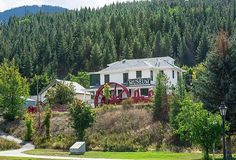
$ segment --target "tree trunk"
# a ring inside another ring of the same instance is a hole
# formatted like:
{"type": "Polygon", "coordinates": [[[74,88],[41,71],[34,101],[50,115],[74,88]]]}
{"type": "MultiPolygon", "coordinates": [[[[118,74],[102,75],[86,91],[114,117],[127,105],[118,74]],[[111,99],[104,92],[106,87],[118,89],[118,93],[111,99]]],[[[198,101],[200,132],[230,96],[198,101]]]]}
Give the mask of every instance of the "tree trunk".
{"type": "Polygon", "coordinates": [[[207,148],[205,148],[203,154],[204,152],[204,156],[203,159],[206,160],[210,160],[209,153],[209,149],[207,148]]]}
{"type": "Polygon", "coordinates": [[[232,156],[231,145],[231,136],[229,135],[227,136],[226,137],[226,151],[227,155],[226,153],[227,159],[228,160],[232,160],[232,156]]]}

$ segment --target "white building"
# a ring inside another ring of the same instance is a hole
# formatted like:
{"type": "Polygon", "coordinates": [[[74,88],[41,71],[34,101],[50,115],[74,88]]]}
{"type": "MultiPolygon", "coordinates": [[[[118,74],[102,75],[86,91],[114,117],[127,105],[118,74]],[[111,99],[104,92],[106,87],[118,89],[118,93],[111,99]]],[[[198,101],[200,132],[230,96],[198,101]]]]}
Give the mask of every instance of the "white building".
{"type": "Polygon", "coordinates": [[[93,72],[89,73],[90,75],[90,89],[86,90],[92,92],[95,94],[100,85],[110,82],[114,82],[125,85],[129,91],[132,97],[134,94],[134,90],[138,88],[140,89],[141,95],[145,96],[148,94],[148,90],[154,88],[156,83],[156,77],[158,73],[162,72],[167,76],[168,80],[168,84],[170,87],[176,85],[179,76],[182,75],[183,70],[174,64],[174,59],[168,56],[166,57],[147,58],[141,59],[132,59],[126,60],[126,59],[109,64],[108,63],[108,67],[104,69],[97,72],[93,72]]]}
{"type": "MultiPolygon", "coordinates": [[[[62,83],[69,86],[70,85],[72,85],[74,88],[76,95],[74,96],[79,99],[87,102],[91,100],[91,94],[90,92],[86,92],[84,87],[77,83],[78,82],[67,81],[56,79],[53,81],[46,87],[41,91],[39,92],[38,96],[38,100],[42,102],[46,101],[46,97],[45,97],[49,89],[50,89],[59,83],[62,83]]],[[[32,99],[37,100],[37,96],[31,96],[32,99]]]]}

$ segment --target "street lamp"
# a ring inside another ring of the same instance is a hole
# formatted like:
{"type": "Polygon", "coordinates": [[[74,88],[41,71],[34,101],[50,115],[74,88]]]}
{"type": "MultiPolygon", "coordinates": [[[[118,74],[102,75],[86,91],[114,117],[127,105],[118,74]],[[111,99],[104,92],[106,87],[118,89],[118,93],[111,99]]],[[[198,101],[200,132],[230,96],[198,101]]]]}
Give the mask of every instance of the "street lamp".
{"type": "Polygon", "coordinates": [[[223,123],[222,124],[222,128],[223,134],[222,132],[223,142],[223,160],[227,160],[226,155],[226,151],[225,136],[225,118],[227,110],[227,108],[224,102],[221,102],[221,104],[219,108],[221,116],[222,116],[223,123]]]}

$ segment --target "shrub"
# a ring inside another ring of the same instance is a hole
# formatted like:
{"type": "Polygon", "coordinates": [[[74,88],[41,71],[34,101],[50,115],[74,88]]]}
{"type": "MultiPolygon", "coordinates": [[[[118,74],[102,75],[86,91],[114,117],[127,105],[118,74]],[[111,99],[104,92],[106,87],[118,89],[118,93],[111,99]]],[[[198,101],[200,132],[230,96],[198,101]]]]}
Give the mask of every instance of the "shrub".
{"type": "Polygon", "coordinates": [[[16,149],[20,148],[20,145],[15,142],[16,141],[11,141],[4,139],[0,137],[0,151],[5,150],[16,149]]]}
{"type": "Polygon", "coordinates": [[[33,117],[29,114],[31,113],[25,112],[24,118],[25,126],[26,124],[26,129],[25,133],[24,140],[29,141],[32,139],[33,131],[34,133],[33,124],[33,117]]]}
{"type": "Polygon", "coordinates": [[[52,113],[50,108],[47,108],[46,112],[45,110],[45,115],[44,124],[46,137],[49,138],[50,136],[50,123],[51,115],[52,113]]]}
{"type": "Polygon", "coordinates": [[[48,101],[51,106],[58,104],[65,105],[72,103],[74,99],[75,92],[74,85],[73,87],[72,83],[68,85],[63,82],[59,82],[55,87],[53,87],[49,90],[48,91],[46,95],[46,97],[48,101]]]}
{"type": "Polygon", "coordinates": [[[126,133],[116,133],[108,135],[103,139],[103,140],[101,145],[104,151],[108,151],[125,152],[129,152],[136,151],[137,149],[135,145],[135,139],[130,135],[126,133]]]}
{"type": "Polygon", "coordinates": [[[82,100],[75,99],[73,103],[71,104],[70,108],[70,112],[72,123],[72,127],[75,129],[76,133],[77,136],[79,140],[83,140],[84,136],[84,133],[85,129],[89,127],[94,120],[94,113],[89,106],[85,105],[87,104],[81,101],[82,100]]]}
{"type": "Polygon", "coordinates": [[[122,101],[122,105],[123,109],[129,109],[133,107],[134,107],[132,98],[128,98],[122,101]]]}
{"type": "Polygon", "coordinates": [[[49,148],[54,149],[59,149],[68,150],[76,141],[76,137],[72,136],[60,135],[58,135],[56,136],[52,138],[51,137],[49,148]]]}
{"type": "Polygon", "coordinates": [[[75,136],[61,135],[57,135],[55,136],[50,139],[46,138],[48,137],[42,136],[34,136],[33,140],[33,144],[38,148],[43,148],[54,149],[58,149],[67,150],[76,142],[76,138],[75,136]]]}

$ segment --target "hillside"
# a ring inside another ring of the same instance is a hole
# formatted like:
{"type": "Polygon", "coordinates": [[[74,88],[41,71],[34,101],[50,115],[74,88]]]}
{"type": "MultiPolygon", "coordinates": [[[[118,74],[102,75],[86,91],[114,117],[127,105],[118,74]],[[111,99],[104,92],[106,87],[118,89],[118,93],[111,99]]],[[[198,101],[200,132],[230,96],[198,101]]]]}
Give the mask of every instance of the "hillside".
{"type": "Polygon", "coordinates": [[[78,11],[69,11],[54,14],[40,13],[33,15],[27,15],[21,18],[14,17],[10,19],[8,24],[0,26],[0,63],[5,58],[11,59],[14,58],[18,64],[21,72],[24,76],[31,77],[36,74],[39,75],[45,73],[58,78],[63,78],[69,73],[76,73],[81,70],[88,71],[96,71],[105,67],[109,63],[123,59],[164,56],[168,55],[176,59],[177,64],[182,65],[192,66],[203,61],[211,48],[215,48],[212,45],[215,36],[220,29],[226,30],[232,38],[235,37],[236,15],[236,5],[235,1],[231,0],[224,1],[218,0],[213,1],[209,0],[188,0],[190,1],[178,0],[174,1],[170,0],[165,2],[159,1],[131,2],[114,4],[95,10],[96,9],[85,8],[78,11]]]}
{"type": "Polygon", "coordinates": [[[63,12],[67,9],[61,7],[45,5],[40,6],[34,5],[32,6],[24,6],[11,9],[7,10],[3,12],[0,12],[0,21],[5,22],[7,22],[11,16],[15,16],[20,17],[30,14],[35,14],[41,12],[46,13],[50,13],[63,12]]]}

